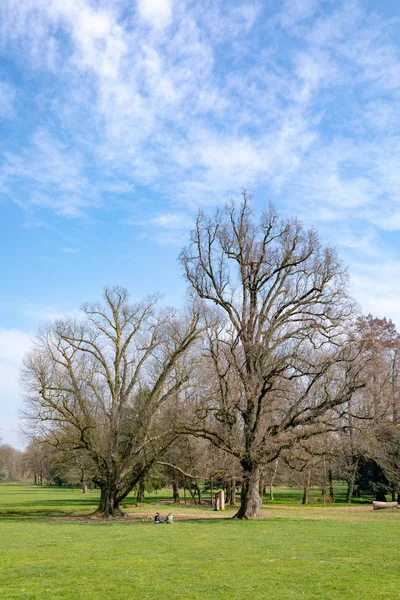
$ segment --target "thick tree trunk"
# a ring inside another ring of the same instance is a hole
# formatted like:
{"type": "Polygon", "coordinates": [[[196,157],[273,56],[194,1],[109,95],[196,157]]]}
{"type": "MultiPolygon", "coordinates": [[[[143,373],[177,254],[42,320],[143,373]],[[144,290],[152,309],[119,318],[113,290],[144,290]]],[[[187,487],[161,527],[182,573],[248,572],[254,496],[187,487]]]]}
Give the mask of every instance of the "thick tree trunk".
{"type": "Polygon", "coordinates": [[[137,502],[143,503],[145,500],[145,485],[143,480],[140,480],[139,483],[137,493],[137,502]]]}
{"type": "Polygon", "coordinates": [[[180,503],[179,489],[179,485],[177,481],[173,481],[172,487],[173,491],[173,502],[176,503],[180,503]]]}
{"type": "Polygon", "coordinates": [[[398,503],[396,502],[377,501],[373,501],[373,510],[377,510],[389,508],[398,508],[398,503]]]}
{"type": "Polygon", "coordinates": [[[93,513],[97,516],[107,519],[107,518],[120,517],[124,515],[119,505],[118,495],[117,491],[114,487],[109,484],[101,484],[101,490],[100,501],[98,509],[93,513]]]}
{"type": "Polygon", "coordinates": [[[375,496],[375,500],[378,501],[382,502],[386,502],[386,498],[385,494],[383,490],[377,490],[375,496]]]}
{"type": "Polygon", "coordinates": [[[262,500],[259,494],[259,488],[260,470],[258,465],[252,465],[246,462],[242,463],[243,471],[243,481],[241,491],[241,500],[240,507],[234,518],[240,519],[255,518],[262,518],[261,508],[262,504],[262,500]]]}
{"type": "Polygon", "coordinates": [[[331,502],[334,502],[335,500],[334,494],[333,479],[332,469],[329,468],[328,470],[328,474],[329,492],[331,502]]]}

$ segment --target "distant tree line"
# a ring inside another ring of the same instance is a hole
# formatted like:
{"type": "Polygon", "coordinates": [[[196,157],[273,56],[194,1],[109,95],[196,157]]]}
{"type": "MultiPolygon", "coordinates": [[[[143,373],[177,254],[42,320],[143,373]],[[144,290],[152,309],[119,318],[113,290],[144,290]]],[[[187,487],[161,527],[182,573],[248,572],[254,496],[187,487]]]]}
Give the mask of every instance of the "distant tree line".
{"type": "Polygon", "coordinates": [[[322,501],[334,501],[333,479],[347,481],[349,503],[354,493],[369,492],[379,498],[399,495],[400,478],[400,360],[400,337],[390,320],[361,316],[348,291],[347,273],[334,249],[322,247],[315,230],[306,230],[297,219],[280,219],[272,205],[256,221],[246,192],[241,202],[224,207],[209,218],[200,212],[189,242],[179,257],[191,291],[189,303],[182,311],[159,306],[159,298],[154,296],[132,304],[125,288],[106,288],[101,302],[83,305],[84,319],[62,318],[37,333],[34,350],[25,358],[22,376],[26,392],[24,419],[31,441],[24,458],[38,484],[51,481],[97,486],[102,491],[97,514],[106,517],[123,515],[119,504],[134,489],[140,502],[146,489],[169,484],[177,502],[181,487],[193,502],[202,502],[202,491],[225,487],[229,502],[236,503],[236,489],[241,489],[236,518],[259,517],[263,493],[272,494],[277,483],[301,483],[304,488],[303,503],[308,503],[310,485],[320,484],[322,501]]]}
{"type": "Polygon", "coordinates": [[[26,453],[18,450],[7,444],[0,443],[0,481],[19,481],[28,478],[31,474],[31,470],[28,464],[29,460],[26,453]]]}

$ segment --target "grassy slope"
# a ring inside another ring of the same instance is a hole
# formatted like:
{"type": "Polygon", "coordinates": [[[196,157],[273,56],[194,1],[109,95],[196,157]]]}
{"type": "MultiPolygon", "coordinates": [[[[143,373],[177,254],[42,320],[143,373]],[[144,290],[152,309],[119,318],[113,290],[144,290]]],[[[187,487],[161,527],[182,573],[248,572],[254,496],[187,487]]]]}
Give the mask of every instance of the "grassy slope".
{"type": "Polygon", "coordinates": [[[371,512],[370,507],[271,507],[265,509],[266,519],[256,522],[239,522],[228,519],[179,521],[172,526],[164,525],[157,526],[139,521],[99,522],[47,519],[44,515],[25,516],[39,510],[52,512],[67,509],[89,511],[96,498],[95,491],[86,499],[76,490],[39,489],[28,486],[8,486],[0,485],[0,511],[19,509],[23,514],[0,516],[0,598],[32,600],[53,599],[120,599],[124,598],[153,600],[208,599],[213,598],[239,600],[310,598],[328,599],[379,598],[388,600],[400,597],[400,511],[371,512]]]}

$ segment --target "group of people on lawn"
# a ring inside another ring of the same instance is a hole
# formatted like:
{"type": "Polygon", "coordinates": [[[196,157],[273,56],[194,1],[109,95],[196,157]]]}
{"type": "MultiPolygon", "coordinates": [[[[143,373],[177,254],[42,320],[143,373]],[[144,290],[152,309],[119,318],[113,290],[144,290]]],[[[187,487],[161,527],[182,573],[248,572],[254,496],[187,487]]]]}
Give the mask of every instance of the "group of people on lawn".
{"type": "Polygon", "coordinates": [[[165,523],[172,524],[173,522],[173,517],[172,513],[169,513],[166,518],[165,521],[162,521],[158,512],[155,515],[154,520],[154,524],[165,523]]]}

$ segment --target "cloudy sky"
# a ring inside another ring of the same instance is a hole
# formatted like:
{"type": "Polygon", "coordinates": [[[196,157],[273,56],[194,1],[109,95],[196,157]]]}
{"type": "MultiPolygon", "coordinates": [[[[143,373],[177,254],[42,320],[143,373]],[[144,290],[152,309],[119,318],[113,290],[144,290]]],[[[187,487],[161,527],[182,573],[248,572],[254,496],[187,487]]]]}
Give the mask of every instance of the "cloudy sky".
{"type": "Polygon", "coordinates": [[[77,310],[83,301],[98,299],[105,284],[125,284],[136,298],[158,290],[169,304],[179,304],[186,288],[176,261],[199,206],[208,211],[248,188],[253,194],[256,212],[272,200],[283,215],[296,215],[319,230],[323,243],[336,245],[350,272],[352,291],[364,311],[392,318],[400,327],[400,163],[400,7],[397,0],[263,0],[257,1],[187,0],[0,0],[0,242],[1,246],[0,345],[0,427],[4,441],[20,446],[17,417],[21,394],[18,385],[18,370],[32,333],[45,321],[77,310]]]}

